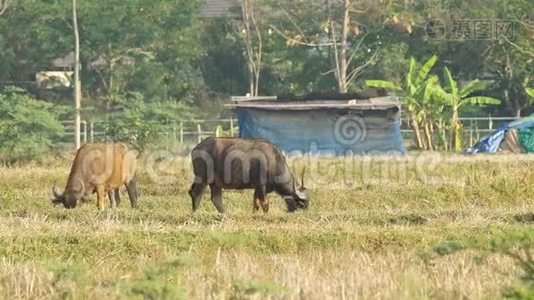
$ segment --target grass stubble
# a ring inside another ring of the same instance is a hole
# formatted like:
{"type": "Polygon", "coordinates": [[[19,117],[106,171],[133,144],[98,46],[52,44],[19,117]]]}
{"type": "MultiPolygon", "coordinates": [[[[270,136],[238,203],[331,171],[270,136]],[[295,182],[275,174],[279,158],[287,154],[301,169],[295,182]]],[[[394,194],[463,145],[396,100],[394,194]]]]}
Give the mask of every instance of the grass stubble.
{"type": "Polygon", "coordinates": [[[482,253],[471,250],[425,260],[426,253],[431,253],[434,246],[442,242],[491,237],[496,232],[533,230],[534,161],[532,156],[485,156],[469,157],[439,154],[423,154],[397,158],[360,158],[336,159],[298,158],[290,161],[295,172],[307,165],[306,184],[311,192],[312,200],[309,212],[286,214],[282,199],[270,194],[271,209],[268,214],[252,214],[252,191],[225,191],[223,197],[228,213],[223,216],[216,213],[209,199],[209,190],[203,197],[200,212],[192,215],[187,191],[191,182],[187,159],[181,158],[155,166],[140,165],[138,182],[141,208],[130,210],[126,193],[122,192],[122,207],[98,212],[93,202],[71,211],[53,206],[50,201],[52,183],[64,184],[70,168],[67,161],[49,165],[30,165],[0,168],[0,297],[7,299],[127,299],[135,298],[238,299],[487,299],[500,298],[504,287],[517,283],[519,270],[511,259],[497,253],[482,253]]]}

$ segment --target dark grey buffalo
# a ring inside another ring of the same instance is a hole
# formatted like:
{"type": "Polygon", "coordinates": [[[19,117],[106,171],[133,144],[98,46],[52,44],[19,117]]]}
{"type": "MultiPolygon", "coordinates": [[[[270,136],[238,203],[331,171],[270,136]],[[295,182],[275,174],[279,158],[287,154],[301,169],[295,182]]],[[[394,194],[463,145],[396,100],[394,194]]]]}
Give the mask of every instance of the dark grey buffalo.
{"type": "Polygon", "coordinates": [[[264,212],[269,211],[269,204],[266,195],[274,191],[285,199],[288,211],[292,212],[298,209],[307,209],[309,205],[309,196],[303,182],[304,172],[303,169],[301,186],[297,188],[295,180],[291,173],[283,155],[274,145],[267,141],[256,139],[226,138],[215,138],[211,137],[204,140],[192,150],[192,160],[195,179],[189,191],[192,201],[192,208],[195,212],[198,208],[201,197],[207,185],[210,186],[212,202],[220,213],[224,212],[222,201],[222,189],[254,189],[253,210],[258,212],[260,205],[264,212]]]}

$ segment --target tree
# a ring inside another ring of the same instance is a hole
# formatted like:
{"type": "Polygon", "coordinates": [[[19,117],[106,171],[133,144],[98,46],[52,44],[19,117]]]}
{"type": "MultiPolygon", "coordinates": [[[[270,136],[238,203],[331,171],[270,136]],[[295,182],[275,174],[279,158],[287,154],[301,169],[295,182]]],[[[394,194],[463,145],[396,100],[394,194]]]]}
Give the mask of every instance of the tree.
{"type": "Polygon", "coordinates": [[[250,90],[247,62],[244,54],[243,56],[244,40],[238,37],[243,33],[239,29],[243,27],[236,21],[230,19],[216,18],[203,21],[201,45],[204,50],[204,54],[200,62],[203,80],[213,93],[225,95],[243,95],[250,90]]]}
{"type": "Polygon", "coordinates": [[[486,83],[476,80],[467,83],[463,88],[459,88],[457,81],[453,79],[451,73],[446,66],[444,69],[444,74],[445,88],[438,87],[435,92],[439,94],[444,105],[450,109],[451,116],[450,123],[452,130],[453,147],[455,151],[461,151],[463,148],[463,134],[462,125],[459,119],[459,112],[462,107],[468,105],[485,105],[489,104],[494,105],[499,105],[501,101],[492,97],[480,96],[469,96],[474,93],[486,89],[486,83]]]}
{"type": "Polygon", "coordinates": [[[15,87],[9,86],[0,91],[0,114],[2,117],[2,122],[0,122],[0,160],[7,162],[26,161],[39,159],[50,152],[53,148],[53,142],[59,135],[63,133],[63,126],[58,119],[60,114],[66,110],[63,107],[55,106],[47,102],[35,99],[28,95],[25,90],[15,87]]]}
{"type": "Polygon", "coordinates": [[[332,12],[331,1],[327,0],[327,14],[329,27],[329,31],[333,47],[334,57],[334,71],[335,77],[338,83],[338,91],[342,93],[346,93],[348,88],[366,67],[371,64],[376,56],[378,49],[374,50],[372,55],[362,64],[350,67],[359,51],[371,50],[363,46],[366,36],[362,35],[357,44],[353,47],[352,51],[349,51],[349,34],[352,29],[354,35],[360,35],[360,30],[357,23],[351,24],[351,18],[350,11],[356,3],[352,0],[343,0],[341,8],[341,31],[338,37],[336,29],[337,25],[332,12]]]}
{"type": "Polygon", "coordinates": [[[5,10],[0,20],[0,80],[9,82],[11,84],[24,85],[30,91],[30,87],[27,83],[35,77],[35,72],[46,70],[51,66],[52,60],[66,55],[72,48],[72,12],[69,1],[47,1],[37,0],[9,1],[9,9],[5,10]]]}
{"type": "Polygon", "coordinates": [[[80,147],[80,130],[81,118],[80,114],[81,104],[81,84],[79,71],[80,71],[80,48],[76,9],[76,0],[72,0],[73,27],[75,40],[75,51],[74,74],[74,89],[75,111],[75,148],[77,151],[80,147]]]}
{"type": "Polygon", "coordinates": [[[252,96],[257,96],[258,92],[260,75],[262,64],[263,44],[262,35],[256,15],[258,9],[252,0],[242,0],[242,12],[244,28],[243,30],[244,40],[246,48],[246,55],[249,74],[249,91],[252,96]]]}
{"type": "Polygon", "coordinates": [[[132,145],[137,151],[142,151],[151,146],[156,146],[165,139],[163,135],[168,134],[173,120],[184,120],[191,119],[193,115],[191,108],[183,104],[170,101],[159,101],[147,102],[141,93],[134,92],[125,94],[114,94],[110,96],[112,105],[116,107],[113,111],[101,118],[104,122],[106,127],[106,133],[112,140],[117,141],[126,142],[132,145]]]}
{"type": "Polygon", "coordinates": [[[384,88],[395,92],[402,100],[404,106],[408,113],[411,127],[414,131],[416,144],[420,148],[432,150],[433,146],[431,136],[431,129],[428,125],[428,108],[431,104],[434,96],[431,92],[433,87],[437,84],[438,80],[437,76],[429,74],[437,60],[437,56],[434,55],[425,62],[422,67],[417,70],[417,63],[413,57],[410,58],[409,67],[405,76],[404,84],[401,86],[394,82],[381,80],[366,80],[365,84],[371,87],[384,88]],[[425,133],[426,143],[421,134],[421,125],[423,125],[423,129],[425,133]]]}
{"type": "Polygon", "coordinates": [[[520,117],[523,111],[532,105],[526,93],[524,88],[527,82],[531,79],[531,75],[534,71],[534,44],[533,40],[534,26],[530,13],[534,10],[534,2],[529,0],[515,0],[512,5],[510,1],[502,0],[488,0],[485,6],[494,8],[493,10],[470,7],[471,13],[477,13],[477,17],[491,19],[511,20],[514,26],[509,28],[508,34],[497,34],[493,40],[489,41],[481,51],[484,58],[487,70],[494,74],[495,83],[491,87],[498,98],[502,99],[507,108],[513,116],[520,117]]]}
{"type": "Polygon", "coordinates": [[[9,6],[9,0],[0,0],[0,15],[1,15],[6,11],[9,6]]]}
{"type": "Polygon", "coordinates": [[[270,22],[270,28],[279,35],[285,39],[288,46],[295,46],[312,48],[320,54],[322,58],[329,61],[329,69],[324,71],[322,75],[333,74],[337,84],[338,92],[345,93],[367,67],[374,63],[378,53],[378,43],[373,43],[373,36],[383,28],[383,24],[375,20],[380,10],[376,8],[377,3],[366,1],[342,0],[327,0],[323,1],[295,1],[283,3],[275,2],[270,2],[271,10],[281,11],[277,14],[272,14],[270,22]],[[363,23],[368,20],[367,24],[363,23]]]}
{"type": "Polygon", "coordinates": [[[85,88],[104,99],[109,95],[134,91],[143,93],[145,99],[170,97],[174,99],[183,97],[191,87],[197,84],[196,74],[191,74],[190,71],[196,72],[197,61],[203,54],[198,42],[200,30],[197,26],[195,15],[199,2],[187,0],[146,2],[138,0],[121,1],[120,0],[84,2],[79,8],[79,16],[83,38],[82,43],[82,55],[87,64],[84,75],[90,88],[85,88]],[[144,83],[139,79],[144,78],[144,83]]]}

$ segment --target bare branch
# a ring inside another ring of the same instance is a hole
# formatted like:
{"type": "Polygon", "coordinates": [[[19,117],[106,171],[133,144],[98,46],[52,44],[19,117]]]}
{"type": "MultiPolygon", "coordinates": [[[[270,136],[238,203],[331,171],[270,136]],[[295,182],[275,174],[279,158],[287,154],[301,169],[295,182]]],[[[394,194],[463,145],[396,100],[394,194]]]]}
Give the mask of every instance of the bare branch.
{"type": "Polygon", "coordinates": [[[356,67],[348,74],[347,79],[347,85],[350,85],[361,73],[369,64],[373,62],[373,61],[377,55],[378,51],[378,49],[375,50],[375,51],[369,59],[363,64],[357,67],[356,67]]]}
{"type": "Polygon", "coordinates": [[[334,22],[331,18],[332,14],[331,15],[331,10],[330,1],[326,0],[327,8],[328,22],[330,26],[330,31],[331,39],[333,43],[334,51],[335,67],[334,72],[336,80],[337,78],[338,83],[340,83],[340,78],[341,76],[340,71],[339,58],[338,47],[337,38],[335,30],[334,22]]]}
{"type": "Polygon", "coordinates": [[[6,11],[10,4],[10,0],[0,0],[0,15],[1,15],[6,11]]]}
{"type": "Polygon", "coordinates": [[[505,36],[503,36],[504,40],[509,44],[514,47],[517,51],[526,56],[528,56],[532,58],[534,58],[534,52],[532,52],[528,50],[523,49],[522,47],[511,41],[505,36]]]}
{"type": "Polygon", "coordinates": [[[253,6],[251,4],[251,0],[242,0],[242,10],[244,27],[246,51],[250,78],[250,91],[255,97],[258,93],[259,81],[261,67],[262,53],[262,46],[263,46],[261,34],[256,20],[253,6]],[[254,45],[252,30],[256,34],[257,44],[254,45]]]}
{"type": "Polygon", "coordinates": [[[532,23],[527,22],[514,15],[513,17],[515,21],[516,22],[520,24],[528,31],[534,31],[534,24],[532,23]]]}
{"type": "Polygon", "coordinates": [[[363,42],[367,36],[369,34],[365,34],[358,42],[348,59],[347,64],[350,65],[353,60],[355,56],[359,51],[363,42]]]}
{"type": "Polygon", "coordinates": [[[294,19],[286,8],[281,4],[280,5],[280,6],[286,15],[290,22],[296,29],[299,34],[304,40],[305,43],[309,43],[309,42],[305,34],[298,24],[296,23],[294,19]]]}
{"type": "Polygon", "coordinates": [[[312,47],[316,47],[331,46],[334,44],[332,43],[320,43],[304,42],[290,37],[284,33],[279,29],[273,25],[269,25],[270,28],[276,33],[281,36],[285,39],[297,45],[307,46],[312,47]]]}
{"type": "Polygon", "coordinates": [[[330,70],[325,72],[323,72],[319,75],[323,76],[333,73],[334,73],[335,70],[333,69],[330,70]]]}

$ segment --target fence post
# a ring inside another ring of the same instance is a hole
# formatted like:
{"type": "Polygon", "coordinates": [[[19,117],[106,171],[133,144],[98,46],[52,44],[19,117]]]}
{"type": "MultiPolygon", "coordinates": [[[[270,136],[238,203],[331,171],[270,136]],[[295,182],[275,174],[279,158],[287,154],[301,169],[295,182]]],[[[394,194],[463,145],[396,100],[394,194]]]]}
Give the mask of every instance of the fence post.
{"type": "Polygon", "coordinates": [[[488,126],[490,131],[493,130],[493,121],[491,115],[492,114],[489,114],[488,121],[488,126]]]}
{"type": "MultiPolygon", "coordinates": [[[[476,132],[475,130],[476,134],[476,140],[478,141],[480,138],[480,134],[478,124],[478,120],[475,120],[476,132]]],[[[473,143],[469,146],[473,146],[474,143],[473,143]]]]}
{"type": "Polygon", "coordinates": [[[471,118],[470,122],[469,139],[469,143],[470,147],[472,146],[473,142],[473,121],[471,118]]]}
{"type": "Polygon", "coordinates": [[[184,135],[184,129],[183,122],[180,122],[180,144],[183,144],[184,140],[183,141],[184,135]]]}
{"type": "Polygon", "coordinates": [[[176,121],[173,121],[173,139],[175,143],[177,139],[177,130],[176,121]]]}
{"type": "Polygon", "coordinates": [[[83,143],[86,144],[87,142],[87,122],[85,121],[81,121],[81,122],[83,125],[83,143]]]}
{"type": "Polygon", "coordinates": [[[202,140],[202,131],[200,123],[197,123],[197,140],[199,144],[202,140]]]}
{"type": "Polygon", "coordinates": [[[223,136],[223,129],[222,125],[218,124],[220,125],[216,125],[215,131],[215,135],[216,137],[220,137],[223,136]]]}
{"type": "Polygon", "coordinates": [[[230,131],[231,137],[234,137],[234,124],[233,117],[231,117],[230,120],[230,131]]]}
{"type": "Polygon", "coordinates": [[[92,120],[90,123],[90,142],[93,143],[94,141],[94,123],[92,120]]]}

